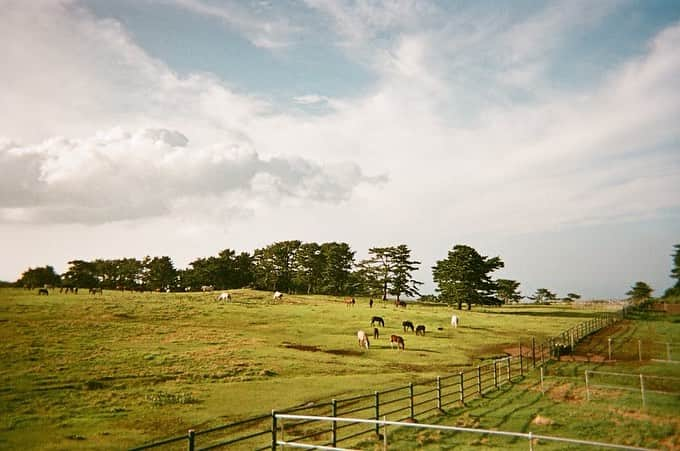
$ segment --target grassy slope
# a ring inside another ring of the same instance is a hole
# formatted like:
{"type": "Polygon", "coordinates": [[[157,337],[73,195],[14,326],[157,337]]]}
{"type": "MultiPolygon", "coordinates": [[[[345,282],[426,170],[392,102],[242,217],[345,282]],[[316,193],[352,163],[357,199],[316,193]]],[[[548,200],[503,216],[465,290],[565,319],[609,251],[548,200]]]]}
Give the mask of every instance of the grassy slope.
{"type": "Polygon", "coordinates": [[[356,308],[346,308],[340,299],[312,296],[287,296],[284,303],[271,304],[271,294],[246,290],[234,290],[232,304],[216,303],[214,294],[141,294],[105,292],[104,296],[50,294],[45,298],[24,290],[2,289],[0,293],[0,406],[0,449],[117,449],[184,432],[191,427],[202,428],[313,400],[370,392],[421,378],[453,373],[457,369],[503,353],[503,349],[533,335],[540,339],[591,317],[595,312],[564,307],[517,307],[489,310],[493,313],[460,311],[461,328],[449,328],[450,308],[410,306],[404,311],[379,303],[370,311],[366,299],[359,299],[356,308]],[[375,313],[385,318],[386,326],[368,352],[362,352],[356,344],[356,331],[361,328],[371,332],[370,319],[375,313]],[[428,335],[418,338],[401,330],[401,320],[427,325],[428,335]],[[385,337],[395,333],[406,336],[406,352],[391,350],[385,337]]]}

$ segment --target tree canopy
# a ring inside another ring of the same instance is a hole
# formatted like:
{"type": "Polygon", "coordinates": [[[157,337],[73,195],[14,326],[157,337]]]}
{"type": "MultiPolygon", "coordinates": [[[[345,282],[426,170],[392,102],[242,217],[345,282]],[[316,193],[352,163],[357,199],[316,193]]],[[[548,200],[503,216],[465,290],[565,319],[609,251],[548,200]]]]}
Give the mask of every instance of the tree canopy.
{"type": "Polygon", "coordinates": [[[638,281],[626,294],[626,295],[630,296],[631,300],[636,303],[641,303],[651,298],[653,290],[648,284],[642,281],[638,281]]]}
{"type": "Polygon", "coordinates": [[[449,251],[446,259],[437,261],[436,265],[432,268],[434,281],[437,285],[437,290],[441,293],[439,298],[448,303],[457,304],[458,309],[462,309],[462,304],[466,303],[469,311],[472,304],[489,304],[496,305],[502,302],[494,295],[498,286],[491,278],[490,273],[505,266],[500,257],[489,257],[480,255],[474,248],[466,245],[455,245],[453,249],[449,251]]]}

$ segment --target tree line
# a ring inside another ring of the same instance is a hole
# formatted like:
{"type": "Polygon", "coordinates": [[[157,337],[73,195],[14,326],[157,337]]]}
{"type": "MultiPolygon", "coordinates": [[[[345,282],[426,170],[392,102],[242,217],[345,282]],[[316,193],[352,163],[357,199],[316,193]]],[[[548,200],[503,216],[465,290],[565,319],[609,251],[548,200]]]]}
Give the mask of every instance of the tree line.
{"type": "MultiPolygon", "coordinates": [[[[28,287],[39,287],[45,285],[69,287],[139,290],[183,291],[208,286],[223,290],[248,287],[256,289],[294,293],[338,295],[364,295],[386,300],[391,296],[398,300],[402,297],[436,301],[470,309],[472,305],[498,305],[516,302],[523,298],[519,281],[492,277],[492,273],[505,266],[500,256],[491,257],[482,255],[472,247],[460,244],[454,246],[443,259],[437,261],[431,270],[437,294],[421,296],[419,286],[423,284],[414,278],[413,273],[419,269],[421,262],[413,259],[406,244],[370,248],[366,259],[357,261],[354,252],[347,243],[339,242],[318,243],[290,240],[273,243],[250,253],[224,249],[215,256],[197,258],[184,269],[177,269],[169,256],[117,259],[75,260],[68,262],[68,269],[62,274],[57,274],[51,266],[28,268],[14,285],[28,287]]],[[[674,295],[680,292],[680,245],[675,245],[674,266],[670,275],[679,281],[665,295],[674,295]]],[[[643,282],[638,282],[628,294],[634,299],[649,298],[653,290],[643,282]]],[[[528,298],[538,302],[550,302],[558,299],[557,295],[546,288],[540,288],[528,298]]],[[[575,293],[568,293],[562,301],[575,301],[581,297],[575,293]]]]}

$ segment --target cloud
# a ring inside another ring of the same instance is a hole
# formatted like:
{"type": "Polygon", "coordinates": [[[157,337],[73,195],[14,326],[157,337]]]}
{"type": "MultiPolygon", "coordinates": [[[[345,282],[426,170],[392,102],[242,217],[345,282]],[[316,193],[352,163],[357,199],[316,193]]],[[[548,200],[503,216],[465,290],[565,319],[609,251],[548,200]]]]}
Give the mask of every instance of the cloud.
{"type": "Polygon", "coordinates": [[[84,139],[53,138],[34,146],[22,147],[5,140],[0,145],[0,221],[36,223],[100,223],[196,212],[190,205],[203,205],[201,198],[218,202],[230,211],[246,210],[237,214],[247,216],[248,203],[278,201],[282,199],[303,199],[307,201],[335,203],[347,200],[359,183],[375,183],[381,180],[364,176],[358,166],[352,163],[322,165],[305,159],[280,157],[263,160],[247,143],[224,143],[203,147],[192,147],[185,136],[176,131],[161,129],[147,129],[131,132],[116,129],[84,139]]]}

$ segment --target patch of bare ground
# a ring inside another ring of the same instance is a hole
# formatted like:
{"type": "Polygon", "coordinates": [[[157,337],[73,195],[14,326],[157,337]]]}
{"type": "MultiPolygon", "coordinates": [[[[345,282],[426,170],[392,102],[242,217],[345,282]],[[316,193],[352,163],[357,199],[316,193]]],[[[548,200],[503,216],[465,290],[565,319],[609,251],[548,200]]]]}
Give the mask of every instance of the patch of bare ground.
{"type": "Polygon", "coordinates": [[[322,352],[333,355],[350,356],[357,356],[362,355],[362,351],[355,350],[337,349],[324,350],[314,345],[307,345],[296,343],[283,342],[282,346],[286,348],[293,349],[310,352],[322,352]]]}
{"type": "Polygon", "coordinates": [[[586,398],[585,393],[585,389],[578,387],[571,383],[557,384],[549,388],[546,393],[550,398],[557,401],[578,403],[583,402],[586,398]]]}

